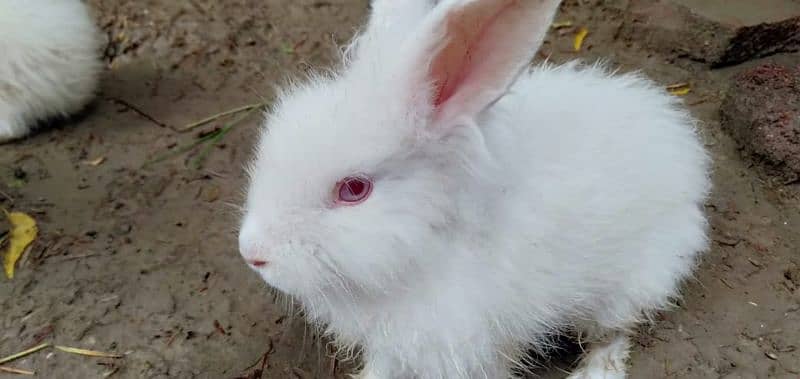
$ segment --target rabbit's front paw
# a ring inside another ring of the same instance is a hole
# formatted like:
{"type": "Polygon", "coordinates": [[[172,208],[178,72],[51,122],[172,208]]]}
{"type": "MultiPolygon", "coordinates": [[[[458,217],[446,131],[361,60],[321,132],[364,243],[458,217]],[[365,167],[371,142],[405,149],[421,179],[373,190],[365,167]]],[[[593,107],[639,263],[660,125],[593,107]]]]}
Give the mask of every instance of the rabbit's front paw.
{"type": "Polygon", "coordinates": [[[27,132],[27,129],[25,127],[21,127],[10,121],[0,118],[0,144],[14,140],[24,136],[27,132]]]}
{"type": "Polygon", "coordinates": [[[612,339],[606,343],[592,344],[590,350],[581,362],[580,367],[570,374],[567,379],[622,379],[626,378],[626,362],[629,352],[630,344],[626,336],[620,335],[612,339]]]}
{"type": "Polygon", "coordinates": [[[604,367],[583,367],[571,373],[566,379],[625,379],[625,373],[614,370],[609,370],[604,367]]]}
{"type": "Polygon", "coordinates": [[[368,370],[363,370],[363,371],[355,375],[350,376],[353,379],[382,379],[376,374],[372,371],[368,370]]]}

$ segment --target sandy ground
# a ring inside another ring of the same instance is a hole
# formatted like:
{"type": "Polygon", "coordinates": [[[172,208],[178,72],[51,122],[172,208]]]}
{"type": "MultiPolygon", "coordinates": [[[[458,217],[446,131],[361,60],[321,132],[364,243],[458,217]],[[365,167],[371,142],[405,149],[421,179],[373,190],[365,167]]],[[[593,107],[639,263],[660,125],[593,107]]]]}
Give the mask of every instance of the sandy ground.
{"type": "MultiPolygon", "coordinates": [[[[222,125],[220,121],[184,134],[178,128],[216,112],[274,98],[274,86],[313,67],[330,67],[337,46],[346,42],[366,14],[367,0],[295,1],[285,0],[167,1],[92,0],[99,21],[111,40],[105,56],[109,66],[97,102],[74,120],[56,122],[27,140],[0,147],[0,186],[2,207],[31,213],[40,223],[41,234],[13,280],[0,279],[0,357],[44,341],[124,354],[122,359],[90,358],[46,350],[12,363],[14,367],[35,370],[39,378],[238,378],[252,374],[259,360],[267,359],[263,378],[344,378],[354,364],[329,359],[327,345],[283,304],[278,304],[262,282],[243,264],[237,252],[235,204],[240,202],[244,179],[242,167],[251,148],[260,118],[248,117],[215,146],[205,150],[207,158],[197,168],[204,146],[145,166],[149,160],[180,148],[222,125]]],[[[621,15],[589,1],[568,1],[559,19],[588,27],[590,33],[580,54],[570,50],[575,28],[555,29],[540,53],[559,63],[576,58],[591,60],[602,58],[624,71],[640,68],[662,83],[692,82],[693,91],[684,97],[696,116],[703,121],[702,131],[715,160],[715,191],[707,206],[715,242],[679,306],[640,331],[631,361],[632,378],[797,378],[800,374],[800,247],[798,186],[774,184],[741,156],[731,138],[718,127],[718,107],[731,76],[759,61],[712,71],[706,65],[637,48],[637,41],[616,38],[621,15]]],[[[799,55],[777,55],[760,61],[800,62],[799,55]]],[[[555,368],[548,376],[565,376],[555,368]]]]}

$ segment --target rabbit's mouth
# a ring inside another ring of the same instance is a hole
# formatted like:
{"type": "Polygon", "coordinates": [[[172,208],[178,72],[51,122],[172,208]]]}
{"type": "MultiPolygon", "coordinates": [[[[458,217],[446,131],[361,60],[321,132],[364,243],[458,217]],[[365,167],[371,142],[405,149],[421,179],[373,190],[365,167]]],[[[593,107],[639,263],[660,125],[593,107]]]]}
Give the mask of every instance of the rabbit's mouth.
{"type": "Polygon", "coordinates": [[[268,285],[285,293],[296,296],[302,296],[303,294],[320,292],[329,283],[339,283],[342,279],[335,276],[335,271],[325,261],[319,259],[320,249],[314,245],[296,244],[281,244],[272,246],[267,254],[262,251],[258,254],[245,255],[244,262],[263,279],[268,285]]]}

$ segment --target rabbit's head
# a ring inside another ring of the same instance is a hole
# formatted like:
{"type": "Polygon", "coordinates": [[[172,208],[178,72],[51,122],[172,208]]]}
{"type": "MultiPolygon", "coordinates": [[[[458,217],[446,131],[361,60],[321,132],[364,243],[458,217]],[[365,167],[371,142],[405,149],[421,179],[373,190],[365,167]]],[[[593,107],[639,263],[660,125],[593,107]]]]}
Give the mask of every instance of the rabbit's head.
{"type": "Polygon", "coordinates": [[[281,94],[265,122],[255,159],[248,170],[251,178],[239,240],[241,252],[247,262],[272,286],[296,296],[315,296],[330,291],[381,293],[422,280],[425,274],[436,273],[451,260],[463,258],[447,249],[457,239],[467,239],[472,225],[490,222],[491,205],[498,178],[491,171],[491,153],[486,149],[481,128],[493,127],[479,124],[480,114],[503,94],[532,57],[541,42],[558,5],[558,0],[443,0],[434,5],[431,1],[378,2],[366,31],[347,49],[340,73],[315,76],[281,94]]]}

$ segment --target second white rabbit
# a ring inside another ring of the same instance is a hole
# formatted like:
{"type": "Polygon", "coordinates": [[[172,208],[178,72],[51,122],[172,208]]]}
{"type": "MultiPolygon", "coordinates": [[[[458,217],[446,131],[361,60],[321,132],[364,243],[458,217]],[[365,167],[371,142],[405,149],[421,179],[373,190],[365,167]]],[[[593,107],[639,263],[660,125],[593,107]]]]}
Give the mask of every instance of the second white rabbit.
{"type": "Polygon", "coordinates": [[[102,64],[99,59],[102,37],[90,15],[87,7],[81,0],[1,0],[0,5],[0,143],[26,136],[38,122],[57,116],[67,116],[81,109],[93,98],[102,64]]]}

